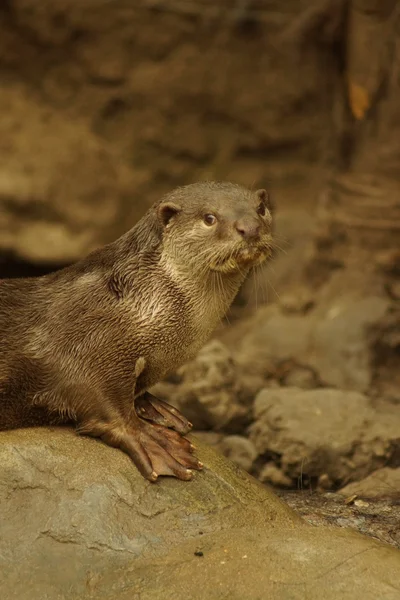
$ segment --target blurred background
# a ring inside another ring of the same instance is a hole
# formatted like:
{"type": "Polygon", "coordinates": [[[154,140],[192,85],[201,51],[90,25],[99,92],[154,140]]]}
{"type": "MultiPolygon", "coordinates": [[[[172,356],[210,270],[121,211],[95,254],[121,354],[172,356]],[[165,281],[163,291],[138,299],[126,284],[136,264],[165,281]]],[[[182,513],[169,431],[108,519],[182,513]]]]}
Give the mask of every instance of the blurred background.
{"type": "Polygon", "coordinates": [[[93,249],[118,237],[135,223],[151,203],[176,186],[202,179],[228,179],[252,188],[268,187],[276,206],[276,257],[263,271],[245,284],[228,319],[196,359],[157,387],[157,394],[182,408],[204,438],[260,479],[283,489],[355,492],[351,485],[363,485],[364,494],[400,497],[400,94],[400,2],[391,0],[138,0],[2,0],[0,10],[0,278],[43,274],[75,261],[93,249]]]}

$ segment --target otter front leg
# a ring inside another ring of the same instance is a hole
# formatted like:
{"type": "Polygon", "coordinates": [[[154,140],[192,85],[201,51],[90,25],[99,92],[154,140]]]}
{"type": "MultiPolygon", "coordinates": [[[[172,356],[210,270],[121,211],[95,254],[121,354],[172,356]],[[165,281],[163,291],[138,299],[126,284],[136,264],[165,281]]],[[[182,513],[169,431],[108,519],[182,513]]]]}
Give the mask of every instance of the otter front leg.
{"type": "Polygon", "coordinates": [[[179,410],[167,403],[147,392],[135,399],[135,408],[137,413],[140,417],[166,427],[172,428],[179,433],[184,434],[188,433],[192,428],[192,424],[187,420],[179,410]]]}
{"type": "MultiPolygon", "coordinates": [[[[178,433],[186,433],[191,427],[187,420],[173,407],[147,393],[133,404],[132,397],[127,397],[117,402],[118,408],[105,399],[90,402],[92,411],[88,410],[88,397],[86,396],[86,414],[89,418],[82,416],[78,430],[82,433],[101,438],[108,445],[119,448],[129,455],[143,476],[151,481],[155,481],[159,475],[171,475],[183,480],[189,480],[192,476],[190,469],[202,469],[202,464],[193,456],[194,446],[178,433]],[[141,415],[154,423],[140,419],[141,415]],[[172,431],[169,427],[173,427],[177,431],[172,431]]],[[[146,363],[144,357],[139,357],[134,366],[133,397],[138,379],[145,369],[146,363]]]]}
{"type": "Polygon", "coordinates": [[[140,419],[135,413],[131,413],[130,418],[126,420],[113,412],[103,411],[81,421],[78,427],[79,433],[101,438],[106,444],[120,449],[128,454],[142,475],[150,481],[154,481],[161,475],[174,476],[182,480],[189,480],[192,476],[191,469],[200,470],[203,466],[193,454],[194,447],[189,441],[176,432],[161,425],[146,422],[140,419]]]}

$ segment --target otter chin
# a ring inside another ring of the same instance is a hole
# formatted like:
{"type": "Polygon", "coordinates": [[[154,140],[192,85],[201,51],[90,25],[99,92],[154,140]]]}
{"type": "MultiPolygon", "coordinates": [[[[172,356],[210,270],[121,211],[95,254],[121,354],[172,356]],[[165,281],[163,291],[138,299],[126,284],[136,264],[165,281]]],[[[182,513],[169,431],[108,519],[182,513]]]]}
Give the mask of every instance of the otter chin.
{"type": "Polygon", "coordinates": [[[229,257],[215,260],[210,264],[210,270],[216,272],[230,274],[228,273],[242,272],[243,268],[247,270],[253,268],[262,264],[267,258],[271,256],[272,250],[272,246],[270,243],[268,246],[256,247],[247,247],[241,248],[236,253],[232,253],[229,257]]]}
{"type": "Polygon", "coordinates": [[[194,357],[228,309],[251,268],[261,263],[270,254],[272,213],[268,193],[264,190],[253,191],[228,182],[201,182],[175,189],[153,204],[134,227],[114,242],[96,250],[75,264],[43,277],[2,281],[0,299],[0,430],[41,425],[75,424],[78,433],[97,437],[110,446],[119,448],[129,456],[142,475],[151,482],[165,474],[187,481],[202,465],[194,455],[192,445],[184,436],[192,426],[178,410],[150,394],[147,390],[170,372],[194,357]]]}

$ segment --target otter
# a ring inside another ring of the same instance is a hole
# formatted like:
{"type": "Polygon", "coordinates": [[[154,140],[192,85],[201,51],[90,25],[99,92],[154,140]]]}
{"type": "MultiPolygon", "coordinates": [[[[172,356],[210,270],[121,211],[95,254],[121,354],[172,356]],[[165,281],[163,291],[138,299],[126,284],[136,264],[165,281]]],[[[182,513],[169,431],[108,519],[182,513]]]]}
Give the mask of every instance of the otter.
{"type": "Polygon", "coordinates": [[[78,262],[66,268],[40,277],[0,281],[0,430],[45,425],[75,424],[78,433],[98,437],[106,443],[127,453],[142,475],[153,482],[162,474],[188,481],[202,465],[194,455],[194,446],[184,436],[192,426],[177,409],[152,395],[148,389],[167,374],[195,355],[226,312],[251,268],[261,263],[272,252],[271,207],[268,194],[264,189],[253,192],[235,184],[224,182],[200,182],[175,189],[153,205],[136,225],[116,241],[94,251],[78,262]]]}

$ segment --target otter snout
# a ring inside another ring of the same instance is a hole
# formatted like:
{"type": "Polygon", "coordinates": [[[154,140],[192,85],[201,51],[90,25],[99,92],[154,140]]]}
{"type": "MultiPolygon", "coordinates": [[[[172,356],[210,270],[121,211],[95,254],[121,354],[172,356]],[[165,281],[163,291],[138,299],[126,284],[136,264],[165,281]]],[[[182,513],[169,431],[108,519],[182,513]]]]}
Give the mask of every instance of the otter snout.
{"type": "Polygon", "coordinates": [[[236,231],[240,234],[243,239],[248,241],[253,240],[258,240],[260,236],[261,226],[259,220],[252,218],[248,218],[244,219],[241,219],[235,222],[235,227],[236,231]]]}

